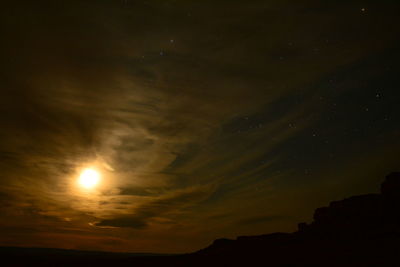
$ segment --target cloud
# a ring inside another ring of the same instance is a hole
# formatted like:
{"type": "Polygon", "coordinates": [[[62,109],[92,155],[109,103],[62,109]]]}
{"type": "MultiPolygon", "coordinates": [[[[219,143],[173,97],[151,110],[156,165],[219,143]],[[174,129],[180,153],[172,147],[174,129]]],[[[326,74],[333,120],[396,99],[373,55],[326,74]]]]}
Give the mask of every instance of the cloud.
{"type": "Polygon", "coordinates": [[[118,194],[121,195],[143,196],[155,196],[160,195],[161,192],[156,190],[155,188],[151,188],[133,187],[123,187],[125,188],[121,188],[118,194]]]}
{"type": "Polygon", "coordinates": [[[148,202],[138,207],[133,211],[134,213],[120,217],[105,219],[94,224],[98,226],[127,227],[130,228],[141,229],[147,227],[153,218],[167,217],[172,214],[183,212],[182,210],[197,204],[208,197],[212,192],[212,187],[208,186],[202,186],[200,187],[195,187],[182,190],[163,196],[148,202]]]}
{"type": "MultiPolygon", "coordinates": [[[[5,214],[0,220],[0,225],[18,224],[21,229],[40,229],[43,224],[49,232],[58,230],[58,226],[80,228],[103,237],[111,233],[101,227],[91,227],[87,224],[96,220],[98,226],[113,226],[120,236],[131,238],[129,228],[150,230],[143,240],[155,240],[164,233],[157,232],[161,220],[169,220],[177,229],[173,234],[183,233],[188,238],[195,230],[204,233],[212,232],[201,224],[212,214],[231,214],[227,220],[253,224],[263,229],[261,221],[273,218],[254,216],[258,214],[284,214],[284,204],[293,200],[285,193],[294,184],[304,183],[305,188],[311,179],[299,175],[307,165],[324,167],[327,152],[342,150],[350,128],[359,124],[363,132],[368,132],[370,117],[359,119],[356,106],[343,105],[346,99],[373,92],[369,105],[376,103],[375,88],[383,88],[382,73],[378,73],[368,91],[357,82],[367,77],[371,80],[371,66],[385,66],[385,75],[396,77],[396,64],[370,57],[397,59],[397,50],[381,54],[392,41],[399,16],[387,1],[371,4],[368,14],[361,14],[357,3],[330,3],[312,0],[302,4],[292,1],[204,1],[197,3],[190,1],[84,1],[31,1],[21,0],[4,3],[0,12],[0,22],[4,27],[0,49],[0,129],[0,213],[5,214]],[[74,185],[78,169],[96,163],[103,172],[104,188],[89,197],[81,194],[74,185]],[[360,70],[356,80],[339,84],[343,71],[354,77],[353,69],[360,70]],[[317,130],[335,133],[332,135],[311,135],[317,130]],[[357,94],[338,96],[349,88],[357,94]],[[341,136],[337,142],[331,142],[332,136],[341,136]],[[261,202],[267,208],[261,212],[258,208],[261,202]],[[251,218],[240,220],[251,210],[251,218]],[[339,129],[345,119],[346,129],[339,129]],[[270,201],[275,197],[283,201],[270,201]]],[[[396,102],[385,102],[377,109],[395,119],[396,102]]],[[[380,93],[395,101],[397,87],[380,93]]],[[[386,129],[387,121],[376,117],[377,129],[386,129]]],[[[214,220],[216,229],[225,227],[221,220],[214,220]]],[[[392,125],[399,125],[393,118],[392,125]]]]}
{"type": "Polygon", "coordinates": [[[102,226],[121,227],[125,227],[137,229],[142,229],[146,227],[147,225],[146,218],[139,218],[135,217],[131,216],[133,217],[127,217],[103,220],[97,223],[94,224],[97,226],[102,226]]]}

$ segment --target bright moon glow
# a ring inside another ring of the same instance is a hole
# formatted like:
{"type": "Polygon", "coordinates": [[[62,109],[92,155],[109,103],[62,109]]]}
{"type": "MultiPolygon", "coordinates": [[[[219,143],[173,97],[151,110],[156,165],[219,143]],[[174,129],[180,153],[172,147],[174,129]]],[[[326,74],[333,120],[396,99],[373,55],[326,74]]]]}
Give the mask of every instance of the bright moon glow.
{"type": "Polygon", "coordinates": [[[100,180],[100,176],[99,172],[93,169],[89,168],[86,169],[81,172],[83,173],[81,173],[78,181],[80,185],[81,186],[87,189],[89,189],[93,188],[98,184],[100,180]]]}

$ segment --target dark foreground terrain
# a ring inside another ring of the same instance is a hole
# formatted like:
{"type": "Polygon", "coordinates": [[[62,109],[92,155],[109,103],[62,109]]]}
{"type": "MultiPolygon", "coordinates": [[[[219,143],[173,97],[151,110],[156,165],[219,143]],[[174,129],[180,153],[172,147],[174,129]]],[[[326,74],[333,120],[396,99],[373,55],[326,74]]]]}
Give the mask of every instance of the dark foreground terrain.
{"type": "Polygon", "coordinates": [[[178,255],[121,254],[117,253],[88,252],[53,249],[14,248],[0,248],[1,266],[400,266],[400,173],[393,173],[387,176],[381,187],[381,193],[355,196],[339,201],[332,202],[328,207],[319,208],[315,211],[313,223],[308,224],[300,223],[298,232],[291,233],[277,233],[259,236],[239,237],[235,240],[221,239],[215,241],[210,246],[192,254],[178,255]]]}

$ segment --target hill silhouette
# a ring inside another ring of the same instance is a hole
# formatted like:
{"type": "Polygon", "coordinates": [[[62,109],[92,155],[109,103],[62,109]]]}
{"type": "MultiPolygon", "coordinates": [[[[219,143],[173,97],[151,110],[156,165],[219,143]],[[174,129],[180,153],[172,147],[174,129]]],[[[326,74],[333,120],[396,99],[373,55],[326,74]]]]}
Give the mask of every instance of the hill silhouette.
{"type": "Polygon", "coordinates": [[[10,266],[75,266],[79,265],[92,266],[239,266],[400,266],[400,200],[400,173],[396,172],[388,175],[382,184],[380,194],[370,194],[354,196],[338,201],[331,202],[328,207],[316,208],[312,223],[299,223],[297,232],[291,233],[276,233],[257,236],[241,236],[234,240],[228,239],[217,239],[208,247],[194,253],[182,255],[147,255],[73,251],[19,248],[0,248],[0,255],[4,262],[10,262],[10,266]]]}

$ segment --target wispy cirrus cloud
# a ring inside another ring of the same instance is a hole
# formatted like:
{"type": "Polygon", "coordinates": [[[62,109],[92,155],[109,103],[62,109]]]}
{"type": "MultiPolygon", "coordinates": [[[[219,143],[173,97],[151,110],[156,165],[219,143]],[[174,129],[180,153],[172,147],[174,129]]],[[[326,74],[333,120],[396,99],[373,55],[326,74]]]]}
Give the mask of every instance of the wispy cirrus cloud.
{"type": "MultiPolygon", "coordinates": [[[[228,235],[273,231],[278,223],[270,214],[294,215],[281,227],[287,229],[314,207],[305,187],[324,182],[323,170],[331,165],[331,154],[342,155],[334,162],[341,162],[359,153],[357,142],[374,143],[375,135],[385,136],[386,131],[396,132],[396,126],[388,126],[379,114],[394,118],[396,90],[387,86],[378,93],[387,96],[375,113],[377,131],[363,139],[350,127],[357,125],[360,133],[368,132],[369,118],[360,113],[357,105],[346,105],[346,99],[357,101],[359,95],[373,94],[368,106],[376,104],[376,89],[395,76],[397,65],[382,59],[398,59],[398,53],[393,49],[398,17],[390,1],[368,2],[374,12],[360,15],[358,3],[333,3],[310,1],[300,4],[295,1],[229,1],[196,3],[181,1],[71,1],[63,3],[22,1],[8,2],[2,6],[0,20],[5,29],[0,48],[0,79],[0,206],[2,231],[31,232],[31,240],[46,236],[47,245],[54,241],[54,235],[73,236],[77,241],[95,249],[115,249],[114,241],[135,249],[160,251],[165,248],[175,251],[198,247],[209,239],[218,237],[219,233],[228,235]],[[103,186],[93,193],[86,195],[79,191],[74,183],[80,168],[93,164],[103,172],[103,186]],[[177,234],[183,241],[175,246],[164,246],[177,234]],[[61,229],[82,229],[82,236],[77,232],[60,233],[61,229]],[[364,76],[370,88],[358,83],[364,76]],[[377,68],[382,65],[388,66],[384,73],[377,68]],[[218,214],[217,219],[210,219],[210,214],[218,214]],[[311,177],[311,167],[317,169],[311,177]],[[109,240],[110,232],[116,239],[109,240]]],[[[11,233],[8,237],[4,244],[14,239],[11,233]]]]}

